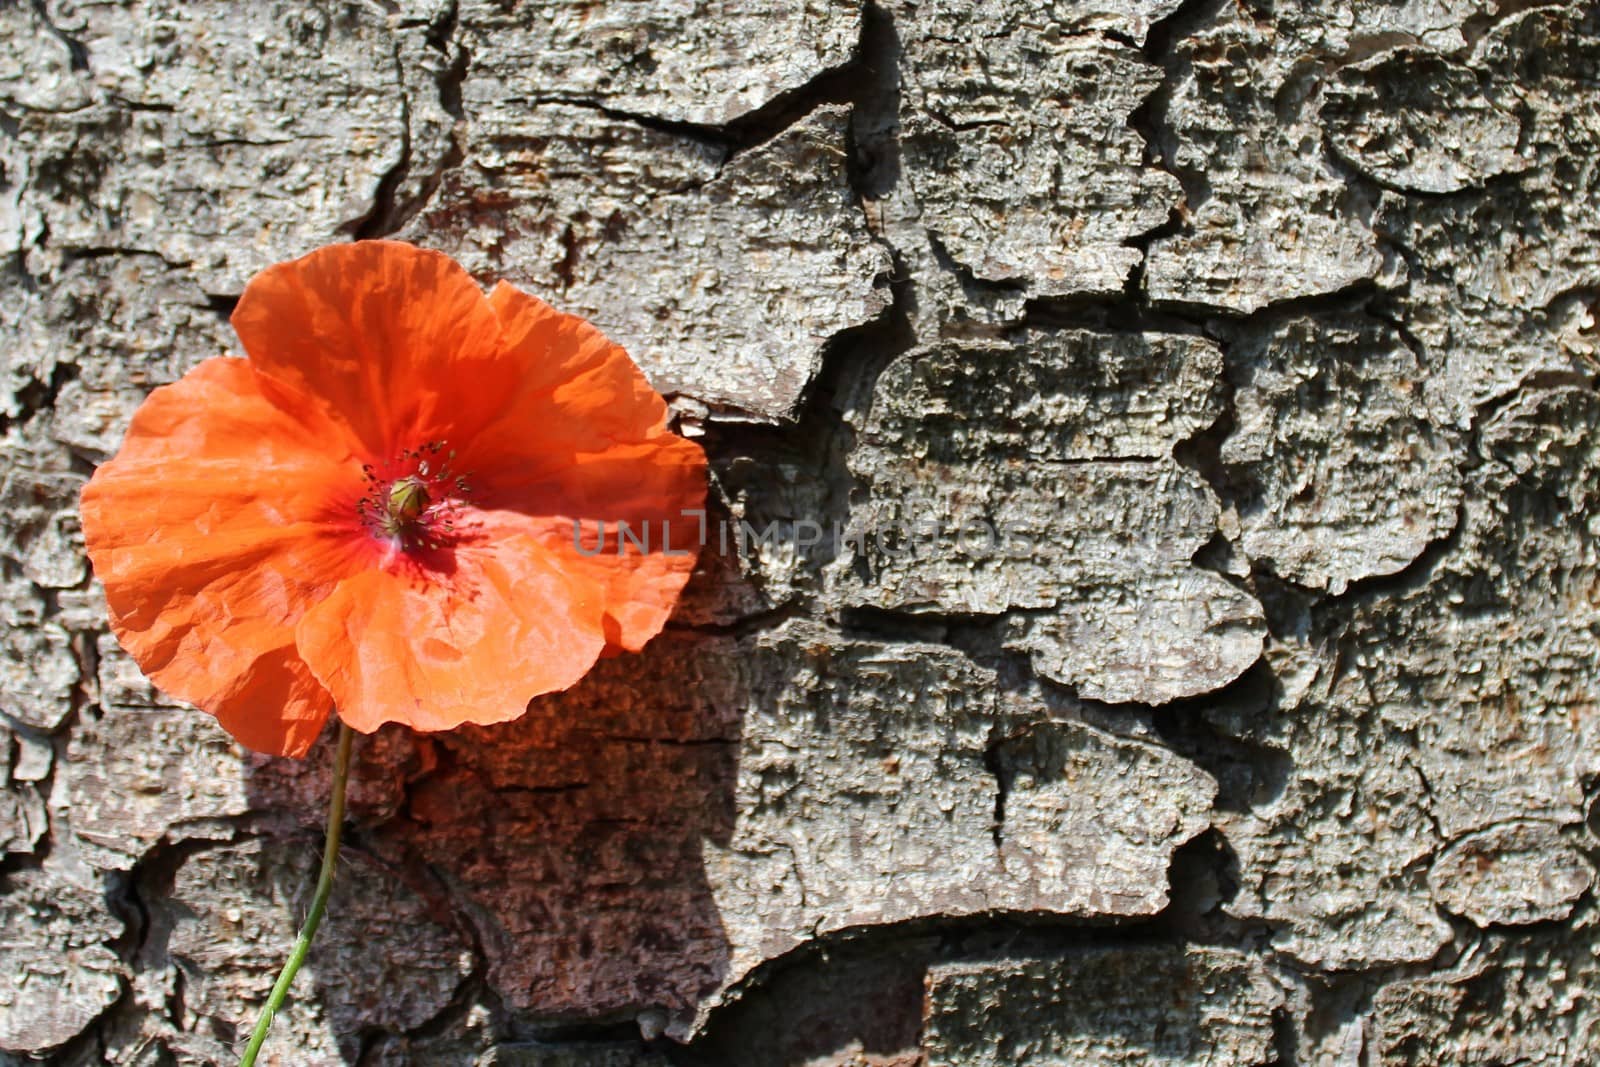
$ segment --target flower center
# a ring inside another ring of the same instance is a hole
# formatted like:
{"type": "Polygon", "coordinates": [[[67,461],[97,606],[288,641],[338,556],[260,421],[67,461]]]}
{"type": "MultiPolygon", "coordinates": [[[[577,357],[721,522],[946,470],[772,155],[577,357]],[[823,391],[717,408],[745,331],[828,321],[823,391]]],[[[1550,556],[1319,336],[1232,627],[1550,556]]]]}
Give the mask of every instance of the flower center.
{"type": "Polygon", "coordinates": [[[465,477],[451,470],[456,454],[441,440],[406,451],[386,463],[362,467],[368,489],[357,505],[358,517],[373,535],[402,551],[443,548],[455,536],[455,521],[471,489],[465,477]]]}
{"type": "Polygon", "coordinates": [[[388,502],[388,512],[390,517],[400,523],[414,522],[422,515],[431,502],[425,483],[419,476],[409,476],[393,483],[390,488],[388,502]]]}

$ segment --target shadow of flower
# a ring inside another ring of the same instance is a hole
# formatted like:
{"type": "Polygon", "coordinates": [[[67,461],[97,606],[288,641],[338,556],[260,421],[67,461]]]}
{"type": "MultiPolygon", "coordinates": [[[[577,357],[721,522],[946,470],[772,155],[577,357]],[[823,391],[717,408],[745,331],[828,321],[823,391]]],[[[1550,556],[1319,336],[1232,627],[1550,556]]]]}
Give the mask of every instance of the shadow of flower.
{"type": "MultiPolygon", "coordinates": [[[[398,1032],[427,1020],[424,1005],[441,1012],[472,973],[518,1023],[539,1024],[639,1017],[647,1028],[687,1014],[725,975],[729,949],[702,862],[703,842],[728,842],[743,698],[726,666],[731,640],[671,630],[638,654],[602,660],[574,689],[535,700],[525,716],[510,723],[425,735],[391,727],[359,740],[350,791],[350,832],[327,923],[310,958],[319,1004],[347,1062],[358,1054],[357,1032],[398,1032]],[[450,958],[432,963],[415,958],[417,941],[450,958]],[[466,961],[452,985],[440,985],[457,956],[466,961]]],[[[331,757],[331,730],[305,761],[262,760],[250,773],[251,807],[288,816],[297,828],[260,849],[259,862],[296,922],[308,904],[331,757]]]]}

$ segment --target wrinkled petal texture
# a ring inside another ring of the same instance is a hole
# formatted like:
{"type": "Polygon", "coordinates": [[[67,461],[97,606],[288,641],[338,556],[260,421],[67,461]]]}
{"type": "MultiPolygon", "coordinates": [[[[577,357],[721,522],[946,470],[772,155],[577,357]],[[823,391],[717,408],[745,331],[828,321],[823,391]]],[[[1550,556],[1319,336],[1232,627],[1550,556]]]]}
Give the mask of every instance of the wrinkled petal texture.
{"type": "Polygon", "coordinates": [[[229,732],[251,748],[286,755],[302,755],[319,733],[330,707],[330,696],[309,671],[294,647],[293,621],[361,565],[342,502],[359,493],[359,467],[352,481],[350,458],[318,439],[327,430],[312,411],[295,410],[293,398],[276,394],[243,360],[220,358],[203,362],[177,383],[156,390],[138,410],[118,457],[100,467],[84,490],[81,503],[84,535],[94,569],[104,584],[115,636],[161,689],[212,712],[229,732]]]}
{"type": "Polygon", "coordinates": [[[445,255],[398,242],[372,241],[326,247],[299,259],[269,267],[252,278],[230,319],[254,368],[305,396],[317,398],[331,417],[346,424],[355,441],[374,460],[432,440],[457,438],[482,425],[508,391],[516,388],[516,365],[500,356],[498,321],[473,278],[445,255]]]}
{"type": "Polygon", "coordinates": [[[521,716],[532,697],[570,687],[591,669],[603,648],[597,597],[572,581],[539,545],[514,533],[455,548],[417,562],[402,556],[344,582],[301,620],[296,633],[298,647],[320,681],[332,692],[345,722],[367,733],[386,722],[402,722],[422,730],[444,730],[466,723],[490,724],[521,716]]]}
{"type": "Polygon", "coordinates": [[[392,721],[428,731],[515,718],[532,697],[572,686],[606,651],[641,648],[665,624],[693,568],[703,525],[705,462],[702,449],[668,430],[668,409],[625,353],[589,324],[502,284],[488,297],[453,260],[403,243],[379,241],[332,246],[261,272],[247,287],[232,318],[249,360],[214,359],[152,395],[134,418],[121,452],[97,471],[83,494],[84,533],[119,639],[158,686],[211,712],[244,744],[264,751],[299,756],[314,741],[332,704],[345,721],[365,732],[392,721]],[[453,531],[432,547],[376,534],[359,516],[358,501],[376,491],[362,473],[436,442],[447,443],[464,478],[453,531]]]}
{"type": "Polygon", "coordinates": [[[702,448],[667,429],[668,409],[623,349],[583,319],[558,311],[502,282],[489,298],[501,321],[506,355],[525,369],[501,412],[472,442],[463,461],[481,490],[474,503],[534,537],[574,578],[594,585],[601,593],[607,645],[636,652],[663,627],[692,571],[703,539],[706,469],[702,448]],[[618,536],[623,522],[632,536],[618,536]]]}

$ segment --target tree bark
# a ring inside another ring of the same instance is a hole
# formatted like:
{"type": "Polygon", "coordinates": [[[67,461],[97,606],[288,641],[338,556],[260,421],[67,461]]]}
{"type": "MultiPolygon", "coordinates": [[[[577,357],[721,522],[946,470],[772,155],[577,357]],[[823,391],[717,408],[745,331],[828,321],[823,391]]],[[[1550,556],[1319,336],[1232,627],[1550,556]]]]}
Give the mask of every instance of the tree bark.
{"type": "Polygon", "coordinates": [[[882,0],[400,0],[341,3],[38,0],[0,4],[0,508],[0,606],[0,1063],[212,1064],[234,1060],[310,900],[333,734],[303,763],[259,757],[152,689],[110,636],[77,530],[76,495],[148,391],[234,345],[226,314],[254,271],[333,241],[389,235],[449,252],[487,284],[502,278],[593,321],[627,347],[711,456],[712,492],[701,567],[666,633],[508,725],[425,736],[388,728],[358,743],[348,841],[328,920],[260,1062],[303,1065],[1226,1065],[1591,1064],[1600,1059],[1600,926],[1593,892],[1600,847],[1600,463],[1596,372],[1600,286],[1600,13],[1579,0],[882,0]]]}

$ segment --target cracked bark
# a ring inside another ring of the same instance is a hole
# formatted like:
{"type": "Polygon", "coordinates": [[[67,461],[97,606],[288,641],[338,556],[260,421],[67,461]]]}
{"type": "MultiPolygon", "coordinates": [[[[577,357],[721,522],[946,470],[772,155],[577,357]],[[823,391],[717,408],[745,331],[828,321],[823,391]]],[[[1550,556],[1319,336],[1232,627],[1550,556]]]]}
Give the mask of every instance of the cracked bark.
{"type": "Polygon", "coordinates": [[[734,3],[427,0],[332,5],[38,1],[0,6],[0,508],[0,1062],[224,1063],[302,907],[326,785],[326,747],[300,765],[246,755],[199,714],[163,700],[109,637],[81,551],[75,495],[149,390],[232,345],[225,316],[252,271],[330,240],[399,234],[586,314],[627,344],[713,458],[709,548],[676,620],[658,641],[502,727],[425,737],[387,730],[363,743],[351,796],[351,854],[326,936],[269,1050],[289,1064],[781,1065],[1593,1063],[1600,744],[1596,694],[1597,315],[1600,311],[1600,21],[1578,2],[1117,0],[734,3]]]}

